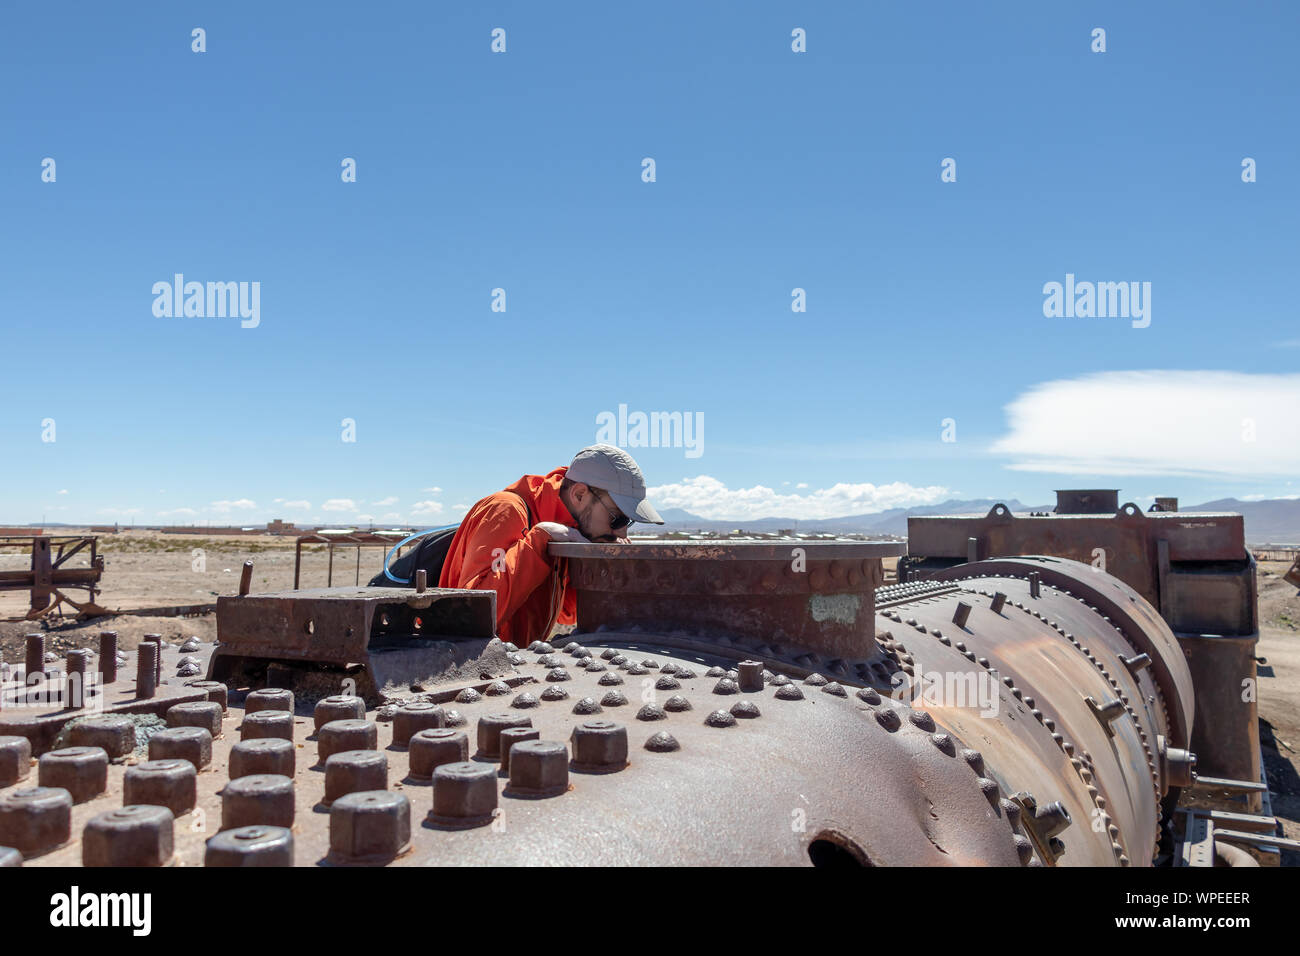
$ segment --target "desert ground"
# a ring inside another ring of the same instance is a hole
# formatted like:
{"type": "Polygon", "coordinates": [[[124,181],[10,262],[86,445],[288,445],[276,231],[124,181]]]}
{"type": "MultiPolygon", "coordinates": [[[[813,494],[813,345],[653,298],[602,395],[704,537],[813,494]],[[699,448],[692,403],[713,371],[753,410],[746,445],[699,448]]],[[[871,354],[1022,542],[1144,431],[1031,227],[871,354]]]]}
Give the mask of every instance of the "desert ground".
{"type": "MultiPolygon", "coordinates": [[[[243,561],[253,561],[252,591],[263,592],[293,588],[296,540],[291,536],[254,535],[232,536],[177,535],[133,530],[99,537],[99,545],[106,562],[98,603],[113,610],[215,603],[218,596],[237,594],[243,561]]],[[[1269,561],[1259,563],[1259,709],[1262,749],[1275,815],[1282,821],[1286,837],[1300,839],[1300,616],[1300,591],[1281,580],[1289,564],[1269,561]]],[[[60,654],[77,647],[96,648],[99,630],[117,630],[122,649],[134,648],[144,633],[160,633],[173,644],[195,635],[207,643],[216,639],[215,613],[187,617],[118,615],[78,622],[69,615],[40,624],[8,620],[26,613],[29,598],[25,592],[0,592],[0,659],[19,662],[23,654],[23,635],[44,628],[48,649],[60,654]]],[[[333,584],[364,583],[380,569],[384,548],[362,548],[359,567],[356,549],[338,548],[333,561],[333,584]]],[[[325,545],[303,545],[301,587],[325,587],[329,574],[329,560],[325,545]]],[[[28,557],[0,552],[0,570],[27,569],[28,557]]],[[[1285,852],[1283,865],[1300,865],[1300,853],[1285,852]]],[[[886,561],[887,574],[892,574],[892,558],[886,561]]],[[[85,591],[70,595],[80,602],[85,591]]]]}

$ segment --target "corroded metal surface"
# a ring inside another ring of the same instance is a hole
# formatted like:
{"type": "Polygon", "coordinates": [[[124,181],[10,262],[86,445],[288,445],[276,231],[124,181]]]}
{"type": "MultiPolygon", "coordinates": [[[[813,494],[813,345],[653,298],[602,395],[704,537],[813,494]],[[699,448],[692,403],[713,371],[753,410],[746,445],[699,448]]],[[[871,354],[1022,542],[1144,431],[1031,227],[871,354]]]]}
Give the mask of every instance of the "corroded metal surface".
{"type": "MultiPolygon", "coordinates": [[[[909,557],[900,562],[900,580],[946,578],[958,573],[970,550],[984,560],[1028,554],[1053,555],[1083,562],[1121,580],[1160,613],[1182,646],[1196,689],[1197,732],[1190,742],[1208,775],[1251,781],[1259,780],[1261,762],[1256,699],[1255,645],[1258,635],[1255,559],[1245,547],[1242,515],[1177,512],[1175,502],[1165,503],[1173,510],[1144,513],[1131,503],[1110,514],[1013,515],[1004,505],[995,506],[986,516],[909,518],[909,557]]],[[[1062,492],[1062,512],[1079,495],[1095,497],[1097,493],[1062,492]]],[[[1118,607],[1134,608],[1132,600],[1124,600],[1103,612],[1113,616],[1118,607]]],[[[1254,795],[1243,800],[1252,812],[1261,809],[1254,795]]],[[[1129,629],[1136,635],[1148,630],[1145,625],[1129,629]]]]}
{"type": "Polygon", "coordinates": [[[302,669],[313,666],[352,670],[360,695],[373,703],[386,688],[459,675],[465,669],[477,670],[481,664],[498,673],[505,664],[500,655],[485,663],[481,654],[495,633],[495,592],[437,588],[419,591],[402,588],[344,587],[219,597],[217,607],[218,647],[208,666],[209,680],[262,683],[277,666],[302,669]]]}
{"type": "Polygon", "coordinates": [[[872,638],[873,590],[883,582],[882,557],[903,554],[902,542],[834,541],[748,542],[638,542],[632,545],[552,544],[549,552],[568,561],[569,580],[578,592],[578,627],[583,630],[650,625],[660,634],[675,630],[752,637],[811,648],[832,657],[860,657],[872,638]]]}

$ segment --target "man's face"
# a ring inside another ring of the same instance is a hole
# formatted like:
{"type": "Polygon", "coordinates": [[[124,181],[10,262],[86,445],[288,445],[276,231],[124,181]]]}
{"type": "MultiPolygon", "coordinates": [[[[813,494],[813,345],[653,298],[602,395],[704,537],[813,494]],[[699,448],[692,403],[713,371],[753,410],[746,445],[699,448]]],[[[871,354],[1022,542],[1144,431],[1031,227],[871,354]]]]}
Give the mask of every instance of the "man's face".
{"type": "Polygon", "coordinates": [[[625,539],[628,528],[626,524],[615,531],[610,524],[621,516],[616,504],[603,493],[595,490],[588,486],[575,490],[575,497],[581,504],[579,511],[575,516],[580,532],[592,542],[612,543],[625,539]]]}

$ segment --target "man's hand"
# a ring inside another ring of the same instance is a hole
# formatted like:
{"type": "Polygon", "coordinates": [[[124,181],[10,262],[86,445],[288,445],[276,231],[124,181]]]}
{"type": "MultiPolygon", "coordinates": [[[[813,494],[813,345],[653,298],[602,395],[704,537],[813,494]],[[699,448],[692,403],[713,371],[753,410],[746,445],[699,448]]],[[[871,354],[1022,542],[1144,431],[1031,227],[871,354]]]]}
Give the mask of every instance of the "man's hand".
{"type": "Polygon", "coordinates": [[[538,522],[534,527],[542,528],[548,535],[551,541],[560,542],[571,542],[584,543],[588,541],[577,528],[570,527],[557,522],[538,522]]]}

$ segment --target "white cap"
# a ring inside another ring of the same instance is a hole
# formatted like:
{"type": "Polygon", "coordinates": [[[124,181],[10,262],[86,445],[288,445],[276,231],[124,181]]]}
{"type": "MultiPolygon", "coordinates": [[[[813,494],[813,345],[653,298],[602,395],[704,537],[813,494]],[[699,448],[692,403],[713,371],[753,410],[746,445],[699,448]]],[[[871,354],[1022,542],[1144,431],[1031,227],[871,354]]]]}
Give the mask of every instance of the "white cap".
{"type": "Polygon", "coordinates": [[[566,471],[566,478],[608,492],[624,515],[635,521],[658,524],[665,523],[655,509],[645,500],[646,486],[641,470],[633,458],[624,450],[608,444],[595,444],[579,451],[566,471]]]}

